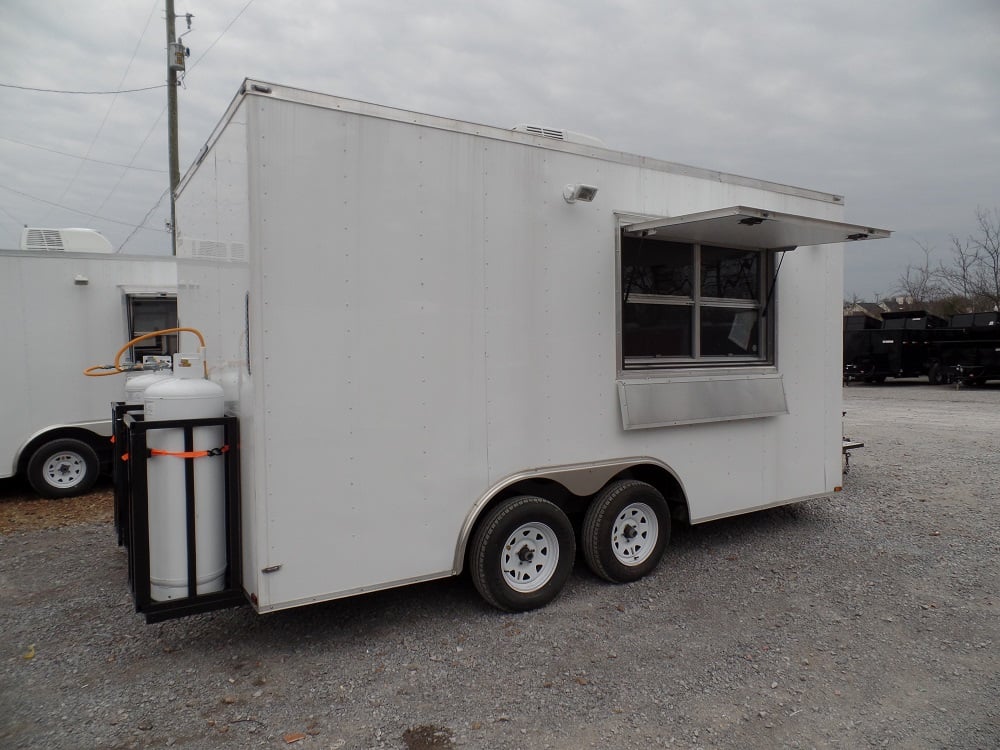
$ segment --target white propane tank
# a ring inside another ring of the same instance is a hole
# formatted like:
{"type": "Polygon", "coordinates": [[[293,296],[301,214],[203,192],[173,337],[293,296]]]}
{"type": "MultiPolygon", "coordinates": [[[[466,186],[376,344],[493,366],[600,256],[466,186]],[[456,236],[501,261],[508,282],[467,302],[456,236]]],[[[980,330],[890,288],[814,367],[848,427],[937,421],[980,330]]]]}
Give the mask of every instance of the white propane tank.
{"type": "Polygon", "coordinates": [[[125,404],[130,405],[143,404],[145,390],[150,386],[173,376],[170,370],[158,370],[134,376],[126,380],[125,389],[126,393],[125,400],[125,404]]]}
{"type": "MultiPolygon", "coordinates": [[[[186,459],[173,455],[152,455],[147,462],[151,597],[155,602],[187,597],[186,459]]],[[[196,594],[204,594],[223,590],[226,567],[225,498],[224,456],[218,455],[193,458],[195,506],[196,594]]],[[[196,354],[174,354],[174,375],[146,387],[143,399],[146,422],[217,417],[224,417],[224,393],[222,387],[203,378],[203,358],[196,354]]],[[[180,429],[150,430],[147,434],[148,449],[175,453],[185,452],[184,431],[180,429]]],[[[193,451],[202,451],[222,448],[224,433],[221,427],[197,427],[193,432],[193,451]]]]}
{"type": "Polygon", "coordinates": [[[140,374],[127,376],[125,387],[125,405],[143,405],[143,395],[147,387],[162,380],[173,376],[171,360],[160,356],[148,355],[143,357],[143,367],[145,371],[140,374]]]}

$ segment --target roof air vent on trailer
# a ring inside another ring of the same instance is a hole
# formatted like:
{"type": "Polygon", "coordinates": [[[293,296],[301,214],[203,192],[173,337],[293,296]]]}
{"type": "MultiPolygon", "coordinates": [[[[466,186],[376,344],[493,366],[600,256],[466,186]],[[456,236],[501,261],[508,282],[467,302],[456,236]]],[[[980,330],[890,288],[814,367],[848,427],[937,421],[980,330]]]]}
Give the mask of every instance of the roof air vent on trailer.
{"type": "Polygon", "coordinates": [[[79,228],[56,229],[44,228],[26,228],[22,230],[20,250],[25,251],[59,251],[101,253],[114,253],[114,248],[105,236],[94,230],[79,228]]]}
{"type": "Polygon", "coordinates": [[[521,132],[561,141],[586,145],[602,147],[606,147],[605,143],[599,138],[576,132],[558,129],[548,128],[536,125],[520,124],[511,129],[517,132],[521,132]]]}

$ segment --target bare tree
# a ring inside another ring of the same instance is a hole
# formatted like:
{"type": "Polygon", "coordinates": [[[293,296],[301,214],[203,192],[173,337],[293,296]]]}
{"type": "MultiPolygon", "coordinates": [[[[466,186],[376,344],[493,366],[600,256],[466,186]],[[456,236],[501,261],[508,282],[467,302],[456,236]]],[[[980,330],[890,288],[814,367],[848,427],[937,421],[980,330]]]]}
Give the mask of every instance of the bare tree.
{"type": "Polygon", "coordinates": [[[1000,310],[1000,209],[996,208],[990,211],[978,207],[976,214],[979,233],[969,238],[969,242],[975,250],[978,257],[978,266],[976,276],[977,285],[976,294],[988,305],[988,309],[1000,310]]]}
{"type": "MultiPolygon", "coordinates": [[[[951,258],[949,263],[940,263],[934,272],[940,287],[937,292],[939,296],[950,296],[952,305],[958,305],[964,299],[969,311],[1000,310],[1000,209],[987,210],[979,207],[976,211],[977,231],[963,240],[953,235],[951,239],[951,258]]],[[[907,267],[907,275],[901,278],[901,285],[904,280],[918,287],[929,264],[915,268],[907,267]]],[[[929,249],[921,245],[925,253],[925,258],[929,259],[929,249]]]]}
{"type": "Polygon", "coordinates": [[[955,296],[966,299],[971,306],[975,292],[975,275],[979,260],[978,252],[969,240],[963,241],[953,235],[951,239],[951,246],[952,256],[950,265],[940,264],[938,271],[940,277],[950,293],[955,296]]]}
{"type": "Polygon", "coordinates": [[[917,242],[924,255],[924,261],[918,265],[908,264],[904,273],[897,281],[897,293],[905,297],[910,298],[916,303],[926,304],[936,299],[946,292],[947,288],[938,269],[933,268],[931,261],[932,249],[928,246],[917,242]]]}

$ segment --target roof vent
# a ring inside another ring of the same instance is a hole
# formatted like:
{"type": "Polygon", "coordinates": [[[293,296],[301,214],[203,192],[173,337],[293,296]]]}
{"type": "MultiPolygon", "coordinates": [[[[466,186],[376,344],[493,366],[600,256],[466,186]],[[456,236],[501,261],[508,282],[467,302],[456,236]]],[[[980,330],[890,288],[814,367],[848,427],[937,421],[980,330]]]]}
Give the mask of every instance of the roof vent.
{"type": "Polygon", "coordinates": [[[600,147],[606,147],[604,142],[598,138],[584,134],[566,130],[549,128],[535,125],[523,124],[514,126],[513,130],[517,132],[521,132],[556,140],[567,142],[600,147]]]}
{"type": "Polygon", "coordinates": [[[94,253],[113,253],[114,249],[106,237],[94,230],[78,228],[57,229],[39,228],[23,228],[20,247],[22,251],[56,251],[94,253]]]}

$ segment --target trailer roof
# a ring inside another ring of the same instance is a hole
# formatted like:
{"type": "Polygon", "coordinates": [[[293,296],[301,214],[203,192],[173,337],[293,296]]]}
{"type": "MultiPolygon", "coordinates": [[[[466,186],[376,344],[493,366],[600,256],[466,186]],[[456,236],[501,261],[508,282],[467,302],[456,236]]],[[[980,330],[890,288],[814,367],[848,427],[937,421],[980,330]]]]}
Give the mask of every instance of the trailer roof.
{"type": "Polygon", "coordinates": [[[843,205],[844,199],[841,195],[799,187],[687,165],[629,153],[601,146],[558,140],[535,134],[399,109],[246,78],[222,118],[183,177],[177,190],[178,194],[183,191],[185,185],[246,97],[263,97],[352,113],[358,115],[414,124],[429,127],[580,154],[617,163],[626,164],[735,185],[751,187],[823,202],[843,205]]]}
{"type": "Polygon", "coordinates": [[[725,208],[673,217],[648,220],[623,226],[623,232],[628,236],[644,237],[662,241],[691,242],[718,245],[786,250],[801,246],[810,246],[890,237],[891,232],[886,230],[742,206],[725,208]]]}

